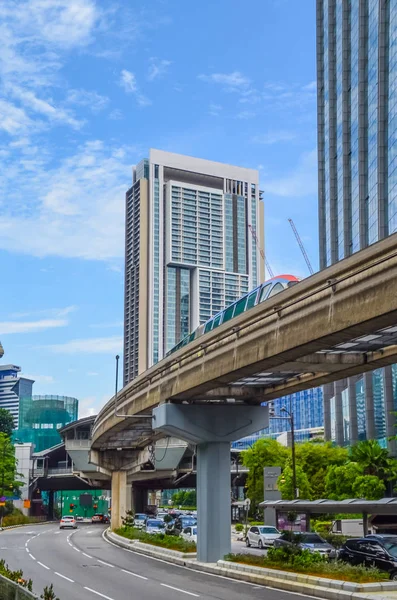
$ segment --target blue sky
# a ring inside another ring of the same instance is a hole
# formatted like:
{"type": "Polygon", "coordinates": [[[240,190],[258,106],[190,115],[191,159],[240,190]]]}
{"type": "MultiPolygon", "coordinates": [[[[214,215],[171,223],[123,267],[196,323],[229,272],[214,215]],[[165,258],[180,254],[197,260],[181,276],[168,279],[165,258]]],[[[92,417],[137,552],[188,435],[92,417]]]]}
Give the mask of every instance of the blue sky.
{"type": "Polygon", "coordinates": [[[0,251],[1,294],[0,337],[6,353],[2,361],[22,366],[23,373],[36,379],[34,391],[79,397],[81,416],[94,412],[112,395],[114,383],[114,355],[122,350],[124,195],[131,182],[131,168],[151,147],[259,169],[265,197],[266,253],[273,270],[307,276],[307,269],[287,220],[293,217],[315,269],[318,259],[316,146],[315,1],[311,0],[225,0],[194,2],[183,0],[119,0],[2,0],[0,7],[0,251]]]}

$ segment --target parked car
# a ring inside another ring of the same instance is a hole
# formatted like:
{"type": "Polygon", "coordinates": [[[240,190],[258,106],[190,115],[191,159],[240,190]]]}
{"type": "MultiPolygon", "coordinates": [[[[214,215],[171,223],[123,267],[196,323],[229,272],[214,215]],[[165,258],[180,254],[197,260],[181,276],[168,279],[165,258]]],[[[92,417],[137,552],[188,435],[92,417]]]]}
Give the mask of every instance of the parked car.
{"type": "Polygon", "coordinates": [[[337,554],[336,549],[322,538],[316,533],[298,533],[288,531],[284,531],[280,536],[280,537],[274,540],[274,547],[279,548],[291,545],[294,543],[291,539],[291,535],[296,535],[299,540],[297,544],[301,549],[307,549],[313,552],[318,552],[331,558],[336,558],[337,554]]]}
{"type": "Polygon", "coordinates": [[[144,527],[148,518],[148,517],[146,514],[142,513],[136,513],[134,517],[134,527],[141,529],[144,527]]]}
{"type": "Polygon", "coordinates": [[[68,527],[72,528],[77,529],[77,521],[74,516],[63,516],[60,521],[60,529],[66,528],[68,527]]]}
{"type": "Polygon", "coordinates": [[[159,519],[152,519],[148,518],[145,525],[144,529],[145,533],[152,534],[164,533],[165,531],[165,524],[163,520],[159,519]]]}
{"type": "Polygon", "coordinates": [[[338,558],[352,565],[363,565],[367,567],[375,567],[383,571],[388,572],[391,580],[397,580],[397,536],[377,535],[372,535],[364,538],[354,538],[347,540],[340,550],[338,558]]]}
{"type": "Polygon", "coordinates": [[[193,526],[189,526],[183,529],[181,533],[181,537],[186,540],[195,542],[197,545],[197,525],[193,526]]]}
{"type": "Polygon", "coordinates": [[[168,514],[167,512],[158,512],[156,516],[157,519],[160,519],[164,521],[164,518],[169,515],[168,514]]]}
{"type": "Polygon", "coordinates": [[[100,513],[97,513],[92,517],[91,522],[94,523],[109,523],[110,521],[110,519],[108,515],[100,513]]]}
{"type": "Polygon", "coordinates": [[[83,520],[85,519],[81,516],[77,516],[76,520],[79,522],[85,521],[83,520]]]}
{"type": "Polygon", "coordinates": [[[279,538],[281,534],[275,527],[269,526],[253,526],[248,529],[246,540],[246,546],[249,547],[252,545],[256,545],[261,549],[267,546],[271,546],[275,544],[275,540],[279,538]]]}

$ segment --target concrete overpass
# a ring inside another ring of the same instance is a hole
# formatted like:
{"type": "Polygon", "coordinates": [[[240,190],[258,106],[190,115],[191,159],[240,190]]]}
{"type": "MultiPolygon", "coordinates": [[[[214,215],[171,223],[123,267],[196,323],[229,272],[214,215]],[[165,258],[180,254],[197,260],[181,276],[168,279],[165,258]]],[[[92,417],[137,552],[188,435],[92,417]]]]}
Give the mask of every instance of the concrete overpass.
{"type": "MultiPolygon", "coordinates": [[[[138,377],[118,394],[118,412],[126,416],[121,418],[115,414],[115,398],[111,399],[97,416],[92,431],[91,456],[94,463],[112,466],[112,477],[115,491],[124,489],[126,484],[125,470],[141,449],[165,434],[177,437],[197,444],[198,465],[199,559],[213,560],[230,550],[226,538],[230,531],[223,515],[226,498],[230,497],[228,482],[222,475],[229,460],[229,442],[266,427],[268,423],[267,409],[259,404],[286,394],[327,383],[397,362],[397,233],[378,243],[305,280],[185,346],[138,377]]],[[[115,523],[120,516],[115,510],[115,523]]]]}

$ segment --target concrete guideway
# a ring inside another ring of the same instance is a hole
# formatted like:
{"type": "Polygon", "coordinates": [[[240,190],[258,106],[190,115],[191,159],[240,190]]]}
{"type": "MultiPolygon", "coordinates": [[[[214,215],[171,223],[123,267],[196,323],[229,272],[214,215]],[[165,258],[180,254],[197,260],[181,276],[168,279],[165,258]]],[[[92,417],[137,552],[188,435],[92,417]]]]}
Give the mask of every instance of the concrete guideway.
{"type": "MultiPolygon", "coordinates": [[[[191,343],[146,371],[123,389],[119,395],[119,412],[130,415],[148,411],[162,402],[186,400],[195,403],[217,401],[231,397],[240,402],[258,403],[293,392],[333,381],[392,363],[397,361],[397,336],[395,330],[384,331],[397,324],[397,233],[316,274],[221,326],[214,331],[191,343]]],[[[114,400],[110,399],[98,416],[93,427],[92,448],[117,447],[117,432],[130,430],[130,447],[144,445],[149,435],[144,420],[120,419],[114,415],[114,400]]]]}
{"type": "MultiPolygon", "coordinates": [[[[182,600],[188,597],[195,598],[225,600],[252,600],[263,597],[265,587],[214,576],[146,557],[111,545],[102,539],[103,526],[84,525],[76,531],[59,530],[55,525],[39,528],[35,526],[0,533],[0,557],[5,558],[11,568],[21,568],[24,572],[24,576],[33,578],[35,592],[40,594],[44,586],[53,583],[55,591],[61,600],[93,600],[103,598],[110,600],[125,600],[132,597],[141,600],[182,600]]],[[[298,595],[276,590],[271,590],[271,600],[298,600],[298,595]]]]}

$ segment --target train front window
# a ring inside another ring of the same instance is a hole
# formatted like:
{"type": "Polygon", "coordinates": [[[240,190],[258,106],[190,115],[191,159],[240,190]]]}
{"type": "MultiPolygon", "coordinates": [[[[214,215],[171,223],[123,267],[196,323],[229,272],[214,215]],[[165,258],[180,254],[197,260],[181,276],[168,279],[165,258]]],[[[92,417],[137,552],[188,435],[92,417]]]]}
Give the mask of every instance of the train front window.
{"type": "Polygon", "coordinates": [[[263,302],[266,298],[267,295],[270,289],[272,284],[270,283],[269,283],[262,288],[259,302],[263,302]]]}
{"type": "Polygon", "coordinates": [[[283,285],[280,283],[276,283],[273,287],[269,295],[269,298],[283,291],[284,289],[283,285]]]}

